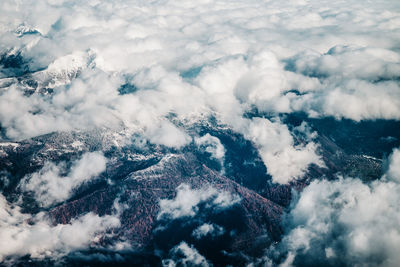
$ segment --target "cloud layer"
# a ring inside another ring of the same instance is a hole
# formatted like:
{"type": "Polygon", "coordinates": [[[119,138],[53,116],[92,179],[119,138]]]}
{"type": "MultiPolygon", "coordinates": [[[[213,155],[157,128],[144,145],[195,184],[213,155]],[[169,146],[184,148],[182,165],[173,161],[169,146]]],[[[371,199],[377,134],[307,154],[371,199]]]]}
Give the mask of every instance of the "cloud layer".
{"type": "MultiPolygon", "coordinates": [[[[399,68],[399,4],[395,1],[383,1],[370,4],[355,0],[342,3],[319,1],[292,1],[285,3],[278,1],[208,1],[180,3],[173,1],[149,2],[121,0],[117,1],[88,2],[76,1],[21,1],[17,3],[6,0],[3,5],[0,24],[0,51],[4,57],[1,65],[0,122],[9,138],[22,139],[55,131],[82,130],[98,127],[118,129],[127,128],[132,132],[143,134],[152,143],[179,148],[191,142],[192,138],[180,127],[178,122],[192,122],[214,114],[223,123],[257,141],[261,139],[252,135],[244,115],[253,108],[273,116],[286,112],[303,111],[313,117],[330,116],[357,120],[382,118],[400,119],[399,68]],[[39,92],[53,90],[52,94],[25,94],[20,91],[29,90],[39,92]],[[27,72],[22,78],[15,78],[27,72]]],[[[287,182],[303,174],[309,164],[318,162],[313,144],[297,147],[289,143],[277,152],[282,159],[278,167],[269,144],[258,145],[268,170],[277,182],[287,182]],[[293,156],[294,162],[286,160],[284,155],[293,156]],[[277,170],[288,169],[285,173],[277,170]]]]}

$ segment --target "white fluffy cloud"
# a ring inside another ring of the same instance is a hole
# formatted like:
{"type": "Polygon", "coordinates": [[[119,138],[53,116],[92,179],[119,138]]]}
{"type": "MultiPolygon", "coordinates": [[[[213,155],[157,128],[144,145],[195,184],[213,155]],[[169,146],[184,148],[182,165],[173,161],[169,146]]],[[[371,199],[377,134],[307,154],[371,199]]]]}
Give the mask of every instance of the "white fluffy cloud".
{"type": "Polygon", "coordinates": [[[391,155],[390,156],[388,162],[388,169],[385,175],[385,179],[392,181],[396,183],[400,184],[400,149],[395,149],[391,155]]]}
{"type": "Polygon", "coordinates": [[[209,262],[207,261],[205,257],[200,254],[197,250],[197,249],[192,246],[189,246],[186,242],[182,241],[180,244],[171,249],[170,254],[172,255],[173,259],[165,259],[162,261],[162,265],[166,267],[185,266],[199,266],[206,267],[210,266],[209,262]]]}
{"type": "Polygon", "coordinates": [[[400,189],[398,168],[400,157],[400,150],[396,148],[390,158],[390,163],[388,171],[381,179],[368,184],[363,183],[360,179],[351,178],[341,179],[334,181],[314,181],[302,192],[298,201],[289,214],[287,225],[289,232],[283,239],[281,244],[275,249],[287,255],[286,264],[292,265],[305,264],[309,262],[332,263],[341,263],[349,265],[397,266],[400,259],[398,252],[400,248],[400,232],[398,227],[400,223],[400,189]]]}
{"type": "Polygon", "coordinates": [[[223,159],[225,155],[225,149],[218,138],[211,135],[207,133],[207,134],[201,137],[195,138],[195,142],[199,147],[203,147],[206,152],[210,153],[212,157],[216,159],[223,160],[223,159]]]}
{"type": "Polygon", "coordinates": [[[33,258],[58,257],[68,254],[70,251],[87,248],[91,245],[93,246],[99,241],[99,237],[105,233],[110,229],[119,227],[120,223],[118,217],[108,215],[101,217],[91,213],[82,216],[72,220],[70,224],[64,224],[53,225],[49,219],[42,213],[32,215],[21,212],[19,207],[11,204],[0,194],[0,262],[20,256],[29,255],[33,258]]]}
{"type": "Polygon", "coordinates": [[[225,148],[219,139],[208,133],[200,137],[195,137],[194,139],[195,143],[199,149],[207,152],[210,153],[211,158],[218,160],[221,167],[221,173],[223,174],[225,171],[224,162],[225,156],[225,152],[226,152],[225,148]]]}
{"type": "Polygon", "coordinates": [[[271,174],[273,181],[281,184],[285,184],[296,178],[302,177],[311,163],[321,166],[325,166],[316,152],[317,145],[312,141],[305,145],[295,145],[293,138],[288,129],[287,126],[278,122],[271,122],[270,120],[262,118],[254,118],[246,128],[248,132],[247,132],[246,136],[255,143],[259,150],[261,157],[266,164],[268,173],[271,174]]]}
{"type": "Polygon", "coordinates": [[[61,163],[57,165],[51,162],[46,162],[42,169],[24,178],[20,187],[25,191],[32,191],[36,200],[43,206],[49,206],[55,203],[67,200],[71,195],[75,188],[102,173],[106,168],[107,160],[101,152],[89,152],[82,155],[80,159],[73,162],[71,168],[66,176],[62,176],[61,172],[65,171],[65,163],[61,163]]]}
{"type": "Polygon", "coordinates": [[[225,231],[224,228],[218,225],[214,224],[204,223],[194,230],[192,234],[196,239],[201,239],[202,237],[209,236],[213,237],[223,235],[225,231]]]}
{"type": "Polygon", "coordinates": [[[207,206],[216,209],[224,209],[236,204],[240,201],[240,197],[237,195],[233,195],[228,192],[224,191],[219,191],[212,187],[205,187],[198,189],[192,189],[189,185],[185,184],[181,184],[177,189],[177,193],[175,199],[160,199],[160,210],[158,215],[158,219],[165,218],[177,219],[178,218],[187,216],[192,217],[196,215],[199,209],[198,205],[205,202],[207,206]]]}

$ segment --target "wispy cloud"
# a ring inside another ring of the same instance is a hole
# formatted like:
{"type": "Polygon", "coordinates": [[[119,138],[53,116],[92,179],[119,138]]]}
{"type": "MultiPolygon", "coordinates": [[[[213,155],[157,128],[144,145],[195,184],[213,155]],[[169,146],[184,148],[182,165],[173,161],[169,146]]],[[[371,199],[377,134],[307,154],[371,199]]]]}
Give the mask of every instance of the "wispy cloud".
{"type": "Polygon", "coordinates": [[[51,162],[46,162],[42,169],[34,173],[29,175],[22,180],[21,185],[22,190],[27,191],[32,191],[35,198],[42,206],[48,206],[68,199],[72,194],[74,189],[105,171],[107,159],[99,152],[92,152],[90,153],[85,153],[80,159],[73,162],[71,167],[66,176],[60,174],[65,171],[65,162],[57,165],[51,162]]]}

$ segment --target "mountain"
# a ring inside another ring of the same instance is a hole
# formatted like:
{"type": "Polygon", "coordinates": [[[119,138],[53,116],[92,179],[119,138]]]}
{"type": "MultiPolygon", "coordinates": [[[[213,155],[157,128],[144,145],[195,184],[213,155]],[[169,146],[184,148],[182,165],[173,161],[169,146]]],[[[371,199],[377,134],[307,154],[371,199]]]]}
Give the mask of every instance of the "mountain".
{"type": "MultiPolygon", "coordinates": [[[[82,252],[86,257],[74,253],[67,255],[64,261],[85,264],[99,261],[94,255],[113,252],[99,249],[99,245],[105,248],[116,242],[130,243],[130,250],[117,252],[125,257],[124,263],[139,264],[147,262],[161,262],[173,248],[183,241],[196,247],[200,254],[216,265],[245,264],[249,258],[262,256],[264,249],[281,240],[283,232],[281,222],[290,205],[294,192],[300,191],[312,181],[324,177],[334,180],[337,173],[345,176],[361,174],[369,181],[380,177],[383,166],[382,158],[392,145],[398,145],[398,139],[389,146],[384,140],[378,149],[370,143],[378,136],[383,136],[392,129],[394,123],[376,122],[380,127],[369,127],[368,123],[353,124],[345,121],[339,122],[329,120],[310,120],[311,127],[318,131],[319,152],[325,163],[324,167],[311,165],[305,177],[285,185],[273,184],[253,143],[228,128],[207,123],[191,125],[188,130],[202,135],[208,133],[219,138],[226,150],[223,166],[206,151],[199,148],[194,142],[179,150],[153,145],[142,147],[115,141],[116,134],[105,129],[88,132],[72,132],[48,134],[19,142],[1,142],[0,168],[7,179],[2,179],[2,193],[12,202],[23,196],[21,206],[24,212],[32,213],[45,212],[51,219],[53,225],[70,224],[72,220],[90,212],[102,216],[114,214],[116,204],[119,208],[120,226],[112,230],[113,234],[102,236],[96,247],[82,252]],[[49,162],[69,162],[88,152],[102,150],[108,161],[106,170],[98,176],[76,187],[72,195],[65,200],[45,208],[39,204],[32,193],[21,190],[21,183],[30,174],[39,170],[49,162]],[[187,193],[197,199],[192,205],[193,212],[175,216],[173,212],[179,212],[179,195],[187,193]],[[196,238],[193,233],[203,225],[211,225],[224,229],[219,235],[205,234],[200,238],[196,238]],[[161,203],[166,200],[177,206],[175,211],[164,212],[161,203]],[[228,199],[228,204],[222,200],[215,202],[217,198],[228,199]],[[208,249],[211,241],[214,250],[208,249]],[[347,133],[343,136],[343,129],[347,129],[347,133]],[[328,126],[330,135],[325,134],[328,126]],[[139,250],[141,257],[135,257],[139,250]]],[[[294,127],[305,118],[300,114],[290,116],[285,119],[294,127]]]]}

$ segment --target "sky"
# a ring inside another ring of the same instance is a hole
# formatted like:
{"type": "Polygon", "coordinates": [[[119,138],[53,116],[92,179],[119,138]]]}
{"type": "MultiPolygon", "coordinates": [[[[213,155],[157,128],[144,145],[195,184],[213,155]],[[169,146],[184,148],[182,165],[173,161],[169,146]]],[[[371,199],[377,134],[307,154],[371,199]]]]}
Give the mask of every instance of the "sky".
{"type": "MultiPolygon", "coordinates": [[[[305,124],[292,130],[278,116],[302,111],[310,118],[330,118],[355,120],[400,119],[400,2],[393,0],[362,1],[270,0],[203,0],[191,1],[91,0],[87,1],[39,0],[2,0],[0,11],[0,53],[3,58],[19,58],[18,66],[0,64],[0,123],[7,141],[19,141],[57,131],[86,131],[99,128],[122,133],[128,143],[133,134],[141,136],[150,143],[180,149],[192,142],[212,155],[214,159],[224,162],[225,149],[219,139],[211,135],[192,136],[185,126],[213,117],[220,123],[241,134],[255,145],[274,183],[285,184],[303,177],[311,163],[324,168],[315,134],[305,124]],[[297,144],[293,131],[301,131],[307,137],[304,143],[297,144]],[[269,116],[249,117],[247,113],[255,111],[269,116]],[[42,93],[49,88],[52,94],[42,93]]],[[[301,193],[289,214],[282,244],[267,251],[263,263],[273,262],[284,253],[287,265],[310,256],[317,245],[323,243],[324,253],[314,253],[334,260],[347,248],[343,258],[354,264],[362,264],[372,259],[377,264],[392,266],[399,260],[395,252],[400,249],[399,226],[400,211],[395,205],[399,191],[399,150],[394,149],[388,167],[381,180],[365,185],[356,177],[343,177],[336,181],[315,181],[301,193]],[[369,202],[380,202],[386,210],[370,209],[364,214],[369,202]],[[347,232],[338,238],[332,240],[336,227],[343,227],[347,232]],[[337,205],[325,200],[331,195],[337,205]],[[382,235],[382,228],[390,233],[382,235]]],[[[45,219],[34,216],[42,229],[25,223],[22,218],[30,217],[0,195],[1,230],[10,233],[12,226],[25,232],[28,239],[15,239],[15,249],[7,248],[8,242],[0,243],[0,257],[33,250],[39,256],[51,251],[66,251],[89,244],[97,231],[102,232],[119,223],[117,213],[103,218],[93,214],[86,215],[68,226],[85,230],[89,222],[97,226],[87,232],[86,239],[72,242],[62,240],[65,234],[53,234],[69,230],[60,226],[53,227],[45,219]],[[49,246],[34,247],[28,241],[44,228],[49,232],[49,246]]],[[[41,170],[25,177],[21,186],[22,190],[34,192],[35,198],[44,207],[66,200],[74,188],[96,177],[106,169],[107,158],[100,151],[85,154],[68,169],[65,164],[48,162],[41,170]]],[[[193,193],[194,201],[190,207],[179,207],[179,197],[190,193],[191,188],[181,185],[176,200],[161,200],[162,211],[159,216],[177,216],[182,213],[195,212],[195,203],[216,197],[213,189],[193,193]]],[[[179,251],[200,264],[209,264],[190,244],[182,243],[170,254],[179,251]]],[[[218,225],[206,225],[193,234],[200,236],[223,231],[218,225]]]]}

